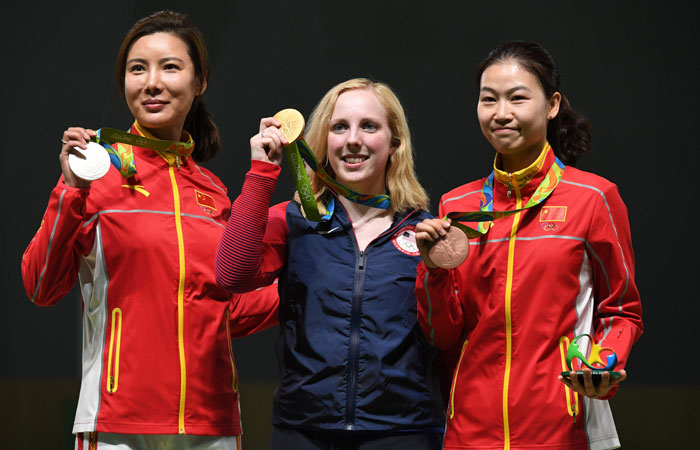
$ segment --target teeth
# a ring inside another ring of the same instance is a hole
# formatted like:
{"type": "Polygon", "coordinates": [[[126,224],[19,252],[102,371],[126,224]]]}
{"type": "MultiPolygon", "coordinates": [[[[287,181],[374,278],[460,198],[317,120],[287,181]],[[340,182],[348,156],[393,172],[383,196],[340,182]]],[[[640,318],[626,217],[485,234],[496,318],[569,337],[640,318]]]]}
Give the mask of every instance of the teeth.
{"type": "Polygon", "coordinates": [[[345,161],[352,164],[359,163],[363,162],[365,159],[364,157],[347,157],[346,156],[345,161]]]}

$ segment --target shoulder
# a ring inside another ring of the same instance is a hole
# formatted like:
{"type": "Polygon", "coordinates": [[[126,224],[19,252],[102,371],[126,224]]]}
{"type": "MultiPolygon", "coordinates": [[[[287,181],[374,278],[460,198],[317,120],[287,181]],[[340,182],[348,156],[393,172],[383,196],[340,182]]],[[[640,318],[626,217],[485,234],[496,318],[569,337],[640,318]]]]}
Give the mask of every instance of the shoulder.
{"type": "Polygon", "coordinates": [[[485,178],[481,178],[455,188],[442,195],[440,201],[440,206],[444,208],[446,207],[451,209],[449,204],[459,204],[465,202],[473,202],[472,198],[478,202],[483,186],[485,178]]]}
{"type": "Polygon", "coordinates": [[[611,181],[599,175],[570,166],[566,166],[563,177],[561,181],[566,185],[576,188],[596,192],[602,195],[613,193],[617,195],[618,191],[617,185],[611,181]]]}
{"type": "Polygon", "coordinates": [[[197,176],[202,177],[214,186],[211,186],[218,190],[222,190],[227,195],[227,189],[223,182],[210,170],[198,164],[193,161],[193,176],[197,176]]]}

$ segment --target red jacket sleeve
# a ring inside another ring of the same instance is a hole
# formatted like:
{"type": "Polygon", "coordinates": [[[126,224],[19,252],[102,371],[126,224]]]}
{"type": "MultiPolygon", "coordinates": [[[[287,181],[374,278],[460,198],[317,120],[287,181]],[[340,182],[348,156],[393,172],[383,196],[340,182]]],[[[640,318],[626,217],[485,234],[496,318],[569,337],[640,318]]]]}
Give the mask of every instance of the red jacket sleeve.
{"type": "MultiPolygon", "coordinates": [[[[462,303],[458,293],[457,271],[439,268],[435,269],[428,269],[422,261],[417,268],[416,286],[415,290],[417,301],[418,321],[425,336],[430,344],[442,350],[452,350],[461,346],[463,338],[464,323],[462,303]]],[[[444,213],[441,200],[439,210],[439,217],[443,217],[444,213]]]]}
{"type": "Polygon", "coordinates": [[[279,324],[278,314],[279,300],[277,281],[273,283],[246,293],[233,295],[232,306],[230,316],[230,328],[231,338],[237,338],[244,337],[269,328],[279,324]]]}
{"type": "Polygon", "coordinates": [[[64,184],[62,176],[58,183],[51,193],[48,206],[39,229],[23,254],[21,265],[22,278],[27,296],[36,304],[42,306],[50,306],[62,299],[75,285],[79,271],[81,255],[87,254],[91,250],[94,234],[94,226],[85,223],[86,201],[90,191],[86,189],[73,188],[64,184]]]}
{"type": "Polygon", "coordinates": [[[287,241],[286,202],[268,209],[280,170],[279,166],[265,162],[252,160],[250,170],[247,174],[240,194],[232,204],[231,213],[219,245],[216,256],[216,282],[223,288],[238,293],[247,292],[271,284],[286,261],[287,241]]]}
{"type": "MultiPolygon", "coordinates": [[[[595,207],[587,244],[587,249],[593,269],[593,280],[596,302],[594,316],[595,342],[602,346],[613,348],[618,357],[617,371],[624,368],[633,345],[643,333],[640,296],[635,281],[635,266],[627,208],[624,204],[615,185],[611,184],[595,207]]],[[[608,397],[612,396],[613,390],[608,397]]]]}

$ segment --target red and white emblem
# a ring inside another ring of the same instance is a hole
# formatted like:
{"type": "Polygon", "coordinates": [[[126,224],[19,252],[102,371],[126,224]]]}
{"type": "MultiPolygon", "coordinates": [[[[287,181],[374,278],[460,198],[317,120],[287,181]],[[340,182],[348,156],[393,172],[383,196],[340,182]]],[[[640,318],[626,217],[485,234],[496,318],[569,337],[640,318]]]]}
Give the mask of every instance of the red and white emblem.
{"type": "Polygon", "coordinates": [[[420,254],[416,243],[415,232],[415,225],[407,225],[399,230],[393,235],[392,242],[397,249],[403,253],[412,256],[419,256],[420,254]]]}

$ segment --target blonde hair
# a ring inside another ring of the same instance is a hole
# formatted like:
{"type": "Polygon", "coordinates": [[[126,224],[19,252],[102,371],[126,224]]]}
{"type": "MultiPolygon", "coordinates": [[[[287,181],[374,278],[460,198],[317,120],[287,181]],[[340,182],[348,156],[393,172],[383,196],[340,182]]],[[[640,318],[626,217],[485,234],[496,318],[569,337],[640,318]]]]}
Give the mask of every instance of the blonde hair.
{"type": "MultiPolygon", "coordinates": [[[[336,85],[327,92],[311,113],[303,136],[318,160],[331,177],[336,177],[326,158],[330,120],[339,95],[347,91],[357,89],[366,89],[374,92],[387,113],[388,124],[392,134],[391,145],[395,150],[387,162],[386,184],[394,211],[399,212],[417,208],[428,210],[428,195],[417,179],[413,158],[413,149],[407,120],[399,99],[387,84],[372,81],[365,78],[355,78],[336,85]]],[[[311,180],[314,193],[320,206],[324,208],[330,198],[329,189],[321,179],[312,174],[311,180]]]]}

